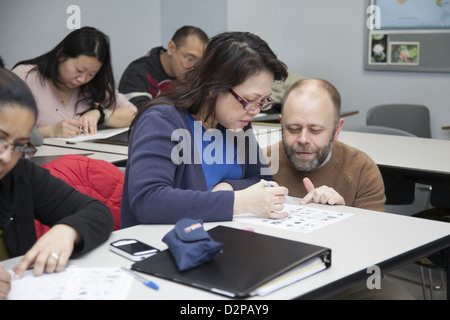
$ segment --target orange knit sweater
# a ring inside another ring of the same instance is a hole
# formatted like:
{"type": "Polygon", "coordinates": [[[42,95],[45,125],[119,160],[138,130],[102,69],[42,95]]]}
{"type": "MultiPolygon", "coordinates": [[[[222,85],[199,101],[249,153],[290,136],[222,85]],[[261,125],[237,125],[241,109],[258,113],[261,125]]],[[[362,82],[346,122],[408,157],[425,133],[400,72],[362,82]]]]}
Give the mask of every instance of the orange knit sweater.
{"type": "Polygon", "coordinates": [[[328,162],[323,166],[311,172],[301,172],[296,170],[286,156],[281,142],[268,147],[265,151],[269,162],[274,162],[271,158],[271,148],[278,148],[279,152],[279,167],[277,172],[274,172],[274,178],[279,185],[287,187],[291,196],[303,198],[307,193],[302,181],[304,177],[309,177],[316,188],[323,185],[334,188],[345,200],[346,205],[361,208],[378,211],[385,211],[385,197],[383,180],[380,172],[376,164],[366,153],[340,142],[336,141],[333,148],[332,155],[328,162]]]}

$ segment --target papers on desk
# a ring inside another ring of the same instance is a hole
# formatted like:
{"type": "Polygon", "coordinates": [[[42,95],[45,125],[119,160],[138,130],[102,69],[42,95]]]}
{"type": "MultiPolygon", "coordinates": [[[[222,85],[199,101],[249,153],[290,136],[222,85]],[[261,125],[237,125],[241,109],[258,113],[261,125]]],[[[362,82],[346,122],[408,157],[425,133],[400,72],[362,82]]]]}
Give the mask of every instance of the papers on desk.
{"type": "Polygon", "coordinates": [[[255,295],[264,296],[268,294],[305,278],[314,274],[318,272],[326,269],[326,265],[324,261],[320,258],[316,257],[304,263],[290,271],[275,279],[261,286],[251,293],[251,295],[255,295]]]}
{"type": "Polygon", "coordinates": [[[60,140],[71,142],[79,142],[92,140],[105,139],[109,138],[127,131],[129,130],[129,126],[124,128],[118,128],[101,130],[97,132],[97,134],[90,135],[86,135],[82,134],[78,136],[71,138],[55,138],[53,139],[60,140]]]}
{"type": "Polygon", "coordinates": [[[45,274],[35,278],[32,270],[27,270],[21,279],[12,281],[11,290],[8,296],[8,300],[124,300],[127,296],[134,279],[117,267],[91,268],[81,268],[77,266],[70,266],[59,273],[45,274]]]}
{"type": "Polygon", "coordinates": [[[288,204],[284,203],[284,209],[280,212],[287,212],[290,214],[286,218],[277,220],[259,217],[254,215],[236,216],[233,220],[249,223],[257,224],[305,233],[308,233],[327,226],[350,217],[353,214],[341,212],[314,208],[306,205],[288,204]]]}
{"type": "Polygon", "coordinates": [[[268,115],[267,113],[261,113],[261,112],[255,116],[254,115],[254,119],[256,119],[260,117],[264,117],[268,115]]]}

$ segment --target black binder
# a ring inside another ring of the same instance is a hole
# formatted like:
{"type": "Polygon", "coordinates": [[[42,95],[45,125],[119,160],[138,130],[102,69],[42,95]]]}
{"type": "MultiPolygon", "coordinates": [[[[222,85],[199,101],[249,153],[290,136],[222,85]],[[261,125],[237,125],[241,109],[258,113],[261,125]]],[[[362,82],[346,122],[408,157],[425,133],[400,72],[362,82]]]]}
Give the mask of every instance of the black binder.
{"type": "Polygon", "coordinates": [[[245,297],[249,295],[260,286],[307,261],[314,258],[320,257],[328,268],[331,264],[331,249],[305,243],[223,226],[219,226],[208,231],[213,239],[223,243],[223,251],[215,256],[211,261],[198,267],[181,272],[178,269],[168,249],[139,262],[133,264],[131,268],[137,271],[168,279],[188,285],[231,297],[245,297]]]}

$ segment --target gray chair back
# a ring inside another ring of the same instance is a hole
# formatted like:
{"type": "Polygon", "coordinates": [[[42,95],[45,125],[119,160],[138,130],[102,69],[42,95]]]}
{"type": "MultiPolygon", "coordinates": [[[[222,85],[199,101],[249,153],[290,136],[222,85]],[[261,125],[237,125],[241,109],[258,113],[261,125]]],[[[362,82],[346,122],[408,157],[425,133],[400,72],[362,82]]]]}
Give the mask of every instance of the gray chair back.
{"type": "Polygon", "coordinates": [[[430,119],[430,114],[429,110],[426,106],[418,104],[384,104],[373,107],[367,111],[366,124],[369,125],[389,127],[398,129],[409,132],[418,137],[431,138],[430,119]]]}
{"type": "Polygon", "coordinates": [[[381,134],[385,134],[401,136],[407,136],[416,137],[415,135],[409,132],[403,130],[387,127],[370,125],[362,126],[348,126],[348,127],[344,125],[343,130],[348,131],[374,133],[381,134]]]}

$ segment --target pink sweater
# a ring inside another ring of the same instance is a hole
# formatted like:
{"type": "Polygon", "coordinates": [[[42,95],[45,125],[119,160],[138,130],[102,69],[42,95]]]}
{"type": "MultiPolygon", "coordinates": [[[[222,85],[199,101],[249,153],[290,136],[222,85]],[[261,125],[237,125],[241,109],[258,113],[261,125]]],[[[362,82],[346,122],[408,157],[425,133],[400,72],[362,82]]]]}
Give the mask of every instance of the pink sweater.
{"type": "MultiPolygon", "coordinates": [[[[77,100],[79,89],[75,89],[69,102],[66,106],[63,106],[52,90],[49,79],[43,79],[37,70],[29,71],[36,66],[32,65],[20,65],[12,70],[16,74],[27,83],[36,101],[39,112],[37,123],[37,127],[50,125],[54,125],[64,119],[55,109],[60,109],[68,118],[79,118],[79,114],[85,112],[92,107],[84,101],[77,104],[77,100]]],[[[127,107],[136,112],[137,108],[116,90],[116,103],[118,107],[127,107]]],[[[111,109],[115,106],[110,106],[109,109],[111,109]]]]}

